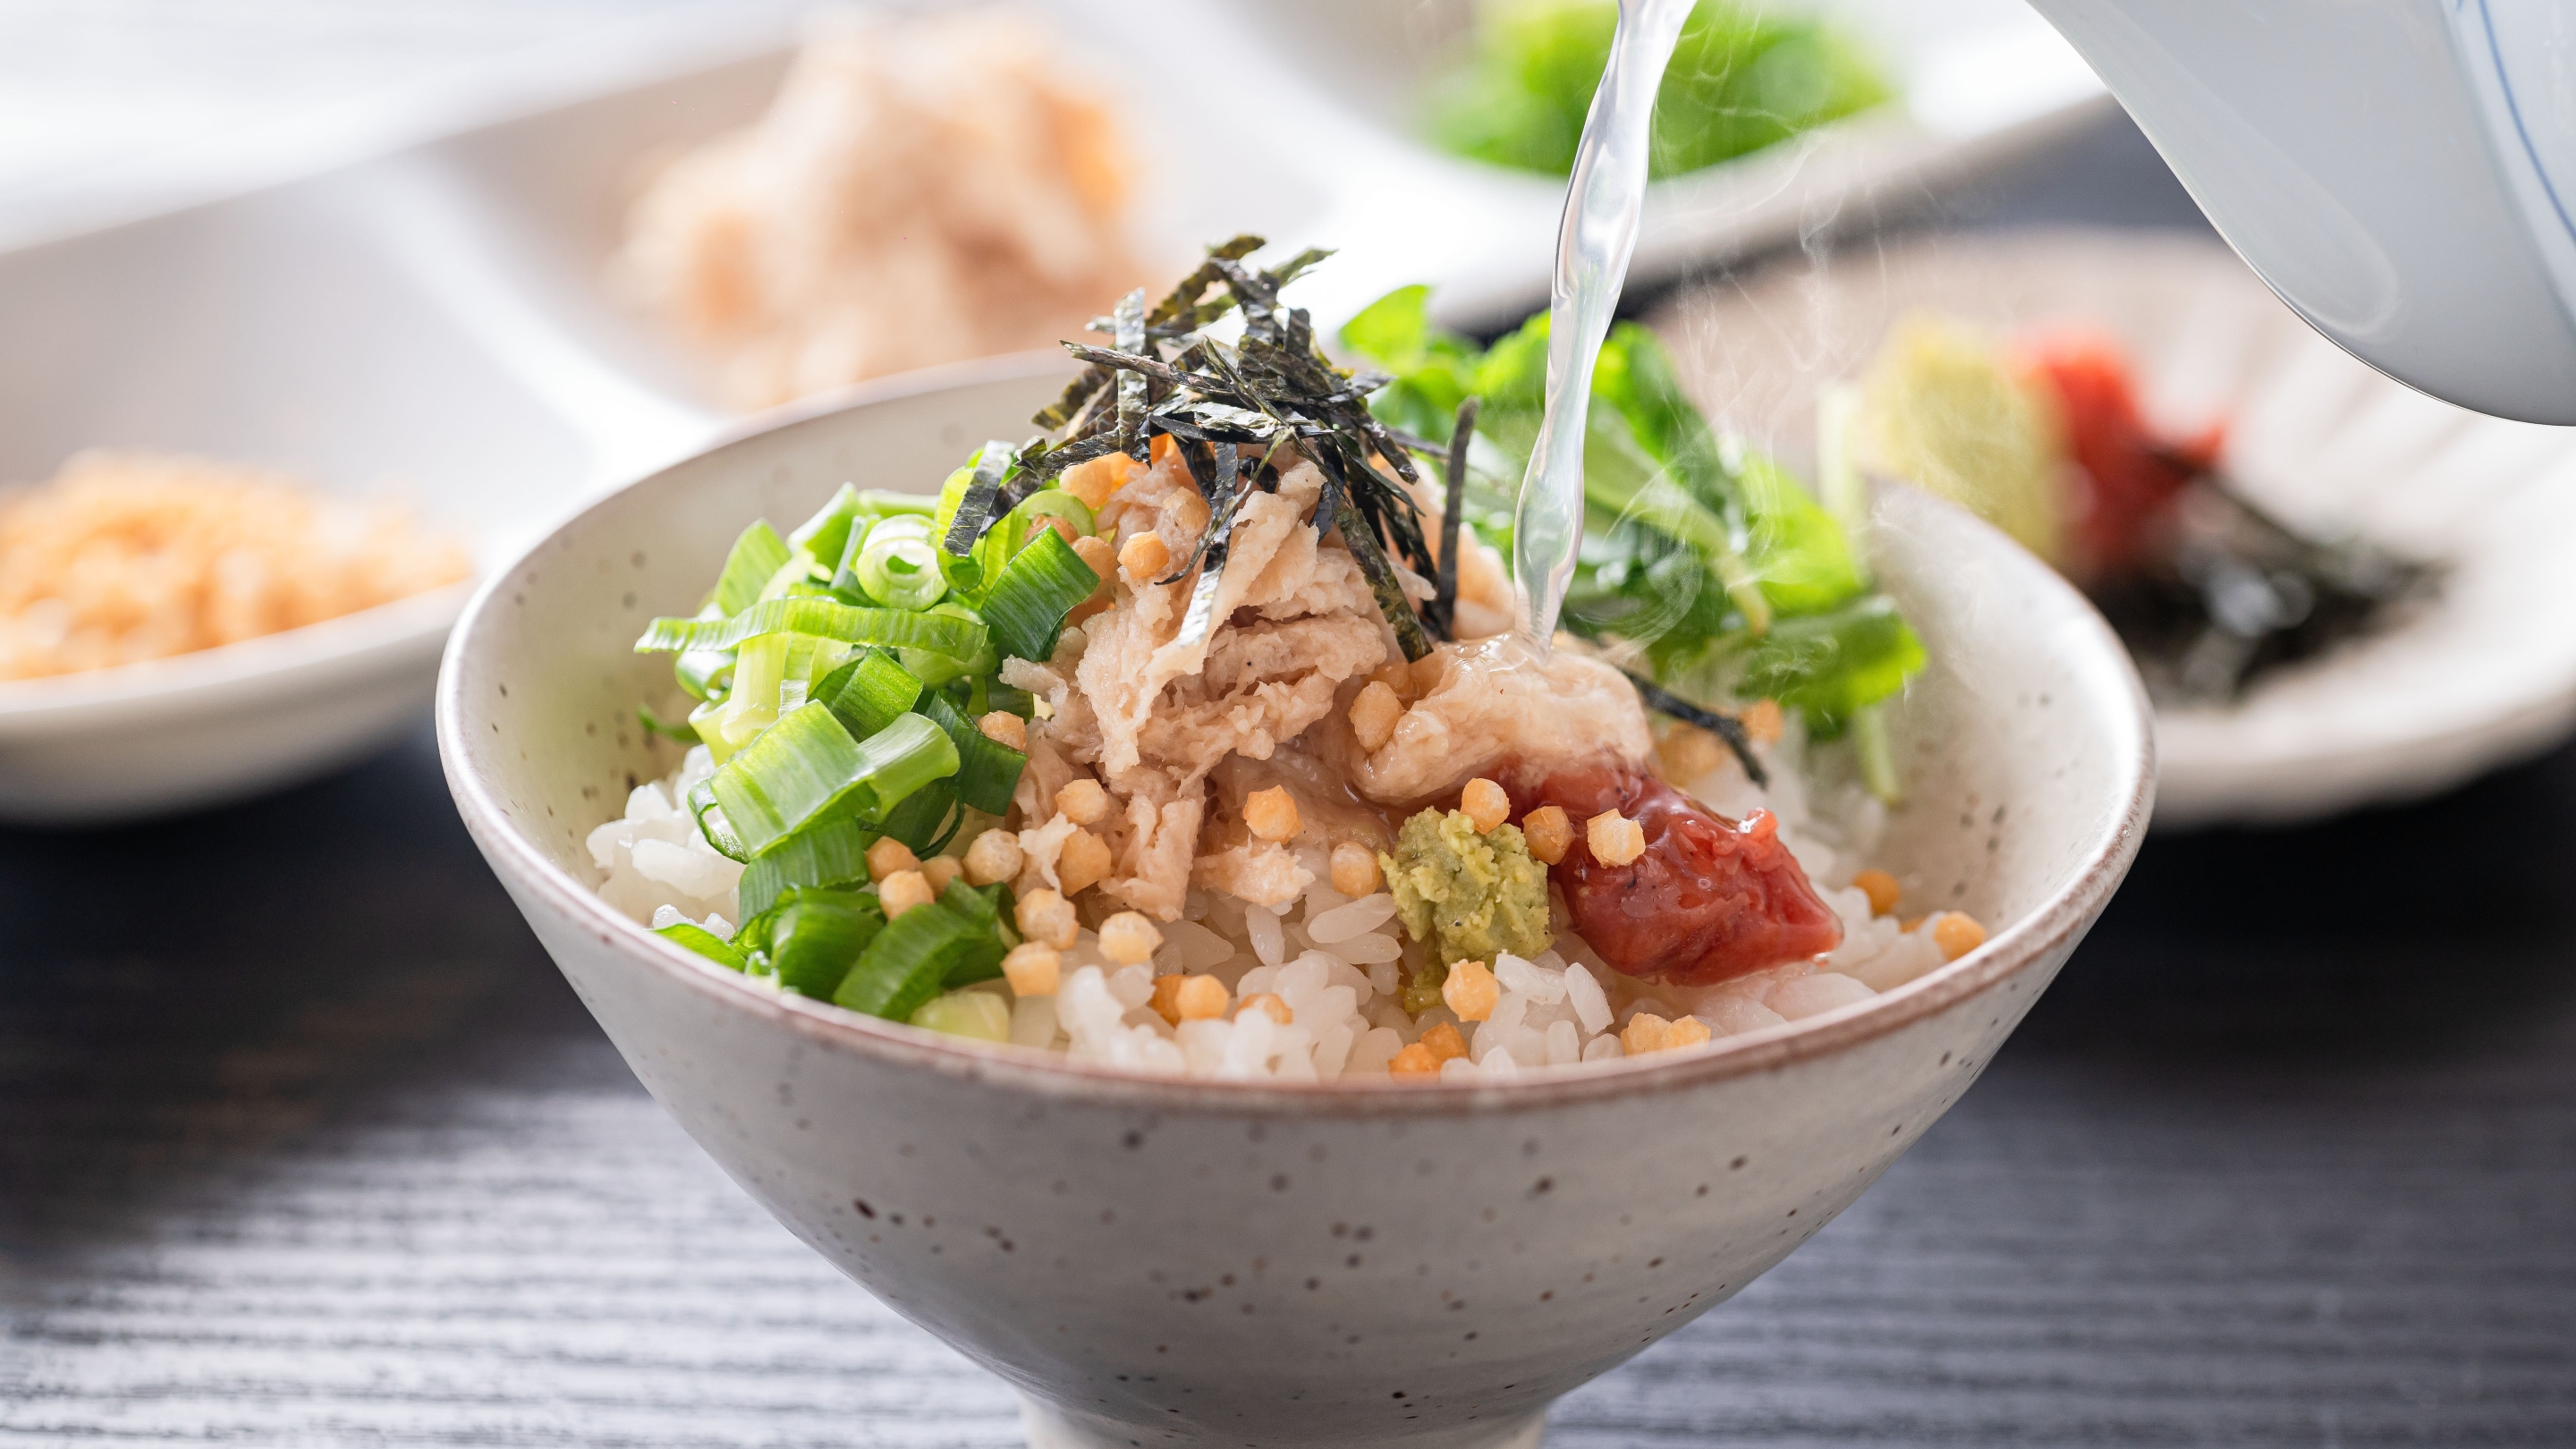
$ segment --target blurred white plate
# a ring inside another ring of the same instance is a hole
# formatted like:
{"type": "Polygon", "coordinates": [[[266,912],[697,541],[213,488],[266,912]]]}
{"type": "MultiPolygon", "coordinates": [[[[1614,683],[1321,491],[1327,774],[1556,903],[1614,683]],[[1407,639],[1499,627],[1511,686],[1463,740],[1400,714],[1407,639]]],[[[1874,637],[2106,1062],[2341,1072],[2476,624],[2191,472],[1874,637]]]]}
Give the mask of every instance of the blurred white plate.
{"type": "MultiPolygon", "coordinates": [[[[783,5],[749,0],[611,26],[590,48],[559,42],[472,76],[195,146],[164,165],[126,167],[0,208],[0,307],[12,344],[0,357],[0,481],[37,481],[86,446],[149,446],[273,466],[339,489],[398,488],[497,560],[589,494],[701,447],[729,421],[706,398],[694,366],[607,297],[602,276],[645,157],[749,122],[766,107],[789,56],[783,5]]],[[[1328,325],[1394,285],[1429,280],[1451,320],[1504,321],[1543,301],[1560,184],[1446,158],[1412,139],[1418,83],[1464,0],[1389,6],[1369,0],[1033,0],[1095,54],[1166,54],[1174,36],[1226,63],[1136,88],[1132,123],[1148,172],[1143,230],[1177,257],[1238,229],[1345,249],[1301,298],[1328,325]]],[[[0,685],[0,819],[94,821],[235,798],[340,764],[406,726],[424,701],[454,600],[442,595],[203,655],[89,677],[0,685]]],[[[1844,208],[1901,205],[1970,168],[1995,163],[2106,103],[2087,69],[2017,0],[1843,0],[1830,6],[1881,43],[1908,100],[1792,143],[1660,186],[1638,262],[1641,278],[1787,238],[1844,208]]]]}
{"type": "Polygon", "coordinates": [[[2293,821],[2435,792],[2554,744],[2576,726],[2576,572],[2566,562],[2576,531],[2576,432],[2485,418],[2427,398],[2370,370],[2313,333],[2220,244],[2199,237],[2099,231],[2050,231],[1917,242],[1887,250],[1858,250],[1821,266],[1787,265],[1677,299],[1653,321],[1678,354],[1688,383],[1710,412],[1790,458],[1813,457],[1814,398],[1820,383],[1857,375],[1896,316],[1929,307],[2001,332],[2053,321],[2089,324],[2123,339],[2133,352],[2151,420],[2174,433],[2228,418],[2226,469],[2252,496],[2294,524],[2355,533],[2452,566],[2440,595],[2390,629],[2261,680],[2238,705],[2160,712],[2157,826],[2293,821]]]}

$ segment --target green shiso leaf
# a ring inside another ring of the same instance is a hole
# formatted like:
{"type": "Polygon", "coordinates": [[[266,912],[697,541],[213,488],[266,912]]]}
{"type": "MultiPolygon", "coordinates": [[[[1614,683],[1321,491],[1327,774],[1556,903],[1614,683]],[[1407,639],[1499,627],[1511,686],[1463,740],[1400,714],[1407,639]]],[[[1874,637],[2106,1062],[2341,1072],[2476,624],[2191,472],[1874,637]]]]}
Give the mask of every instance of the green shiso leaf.
{"type": "Polygon", "coordinates": [[[656,929],[655,933],[717,964],[738,972],[746,970],[747,960],[733,945],[699,925],[684,921],[656,929]]]}
{"type": "Polygon", "coordinates": [[[1885,595],[1867,595],[1825,614],[1782,619],[1754,643],[1744,659],[1738,690],[1747,697],[1769,697],[1801,711],[1814,738],[1838,737],[1854,712],[1896,693],[1927,661],[1921,642],[1885,595]]]}
{"type": "Polygon", "coordinates": [[[712,600],[713,607],[726,617],[738,614],[759,600],[761,592],[789,561],[792,552],[766,520],[757,520],[743,531],[734,544],[723,567],[712,600]]]}
{"type": "Polygon", "coordinates": [[[855,739],[826,706],[810,703],[788,713],[718,768],[706,783],[740,842],[756,854],[829,812],[845,808],[862,818],[881,819],[921,786],[955,773],[959,762],[954,744],[934,723],[918,715],[904,715],[864,741],[855,739]]]}
{"type": "Polygon", "coordinates": [[[910,648],[962,659],[978,655],[988,642],[983,626],[971,617],[939,612],[853,606],[820,596],[796,596],[762,601],[725,620],[656,618],[635,646],[638,653],[738,648],[744,641],[765,634],[787,632],[809,634],[842,642],[910,648]]]}
{"type": "MultiPolygon", "coordinates": [[[[1780,466],[1714,430],[1684,391],[1669,355],[1648,330],[1622,323],[1606,339],[1596,371],[1586,441],[1586,532],[1563,613],[1566,627],[1586,637],[1640,647],[1655,679],[1679,697],[1773,697],[1801,711],[1820,736],[1838,732],[1852,711],[1894,694],[1920,665],[1920,647],[1884,598],[1873,594],[1837,519],[1780,466]],[[1767,650],[1756,646],[1795,619],[1829,618],[1831,626],[1804,625],[1767,650]]],[[[1399,374],[1374,402],[1381,415],[1429,438],[1447,438],[1455,420],[1428,411],[1434,401],[1471,393],[1483,399],[1461,497],[1469,522],[1498,546],[1509,548],[1507,514],[1543,409],[1547,318],[1537,316],[1483,353],[1429,323],[1422,295],[1406,288],[1371,305],[1343,332],[1344,343],[1399,374]]]]}

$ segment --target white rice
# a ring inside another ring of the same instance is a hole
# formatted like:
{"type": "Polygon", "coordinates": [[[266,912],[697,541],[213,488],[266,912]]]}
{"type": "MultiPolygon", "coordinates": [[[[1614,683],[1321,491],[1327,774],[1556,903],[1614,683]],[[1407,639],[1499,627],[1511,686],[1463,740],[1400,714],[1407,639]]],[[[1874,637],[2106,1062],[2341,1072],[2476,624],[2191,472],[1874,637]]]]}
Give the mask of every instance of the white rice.
{"type": "MultiPolygon", "coordinates": [[[[1011,1043],[1149,1072],[1231,1080],[1322,1081],[1385,1075],[1398,1053],[1444,1023],[1460,1028],[1468,1054],[1442,1064],[1441,1080],[1491,1081],[1623,1056],[1621,1032],[1638,1013],[1696,1017],[1719,1040],[1871,999],[1944,963],[1929,931],[1904,931],[1893,917],[1873,916],[1867,894],[1849,883],[1884,829],[1884,810],[1856,786],[1839,786],[1819,809],[1796,730],[1761,751],[1773,783],[1764,791],[1731,760],[1683,788],[1714,811],[1739,819],[1756,807],[1773,811],[1786,843],[1843,925],[1843,943],[1828,955],[1693,989],[1640,982],[1616,973],[1568,929],[1563,900],[1551,892],[1559,930],[1552,948],[1527,961],[1507,954],[1492,964],[1502,993],[1484,1022],[1463,1023],[1444,1005],[1410,1017],[1399,1003],[1405,947],[1393,897],[1384,891],[1354,900],[1332,889],[1321,849],[1303,861],[1317,882],[1281,912],[1195,889],[1150,964],[1119,967],[1105,959],[1090,928],[1064,956],[1057,995],[1015,999],[1000,980],[980,986],[1011,1003],[1011,1043]],[[1287,1024],[1258,1009],[1171,1025],[1148,1005],[1158,975],[1213,974],[1238,1002],[1263,992],[1279,997],[1291,1011],[1287,1024]]],[[[668,778],[633,790],[624,817],[601,826],[587,839],[606,901],[656,928],[686,919],[729,937],[741,867],[708,847],[680,802],[711,767],[700,747],[668,778]]]]}

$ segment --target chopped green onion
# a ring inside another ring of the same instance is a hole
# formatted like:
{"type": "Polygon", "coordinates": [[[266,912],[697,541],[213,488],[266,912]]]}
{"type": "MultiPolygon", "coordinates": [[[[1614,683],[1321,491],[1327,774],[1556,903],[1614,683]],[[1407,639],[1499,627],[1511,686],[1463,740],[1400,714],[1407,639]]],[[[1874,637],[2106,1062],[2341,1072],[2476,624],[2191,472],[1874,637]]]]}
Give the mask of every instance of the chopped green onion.
{"type": "Polygon", "coordinates": [[[746,923],[741,935],[761,945],[771,970],[785,988],[816,999],[828,999],[865,950],[889,928],[873,896],[856,892],[811,888],[792,888],[762,917],[746,923]]]}
{"type": "Polygon", "coordinates": [[[687,718],[676,724],[663,721],[649,706],[639,705],[637,711],[638,722],[648,733],[657,734],[685,744],[696,744],[702,741],[696,726],[687,718]]]}
{"type": "Polygon", "coordinates": [[[684,921],[656,929],[656,934],[727,968],[738,972],[746,970],[747,963],[743,955],[728,942],[699,925],[684,921]]]}
{"type": "Polygon", "coordinates": [[[687,803],[709,845],[723,855],[738,862],[747,862],[754,854],[742,841],[718,801],[710,778],[698,782],[688,793],[687,803]]]}
{"type": "Polygon", "coordinates": [[[1015,714],[1025,720],[1034,719],[1036,714],[1036,698],[1031,692],[1003,683],[996,679],[978,679],[977,683],[980,699],[973,701],[974,707],[970,712],[979,715],[999,710],[1015,714]]]}
{"type": "Polygon", "coordinates": [[[866,882],[869,874],[864,852],[878,837],[850,818],[837,817],[820,820],[771,845],[749,861],[737,885],[738,910],[748,919],[766,912],[788,889],[800,887],[836,887],[866,882]]]}
{"type": "Polygon", "coordinates": [[[763,586],[757,598],[762,602],[782,598],[804,596],[829,596],[829,589],[815,578],[815,560],[801,549],[792,552],[789,557],[763,586]]]}
{"type": "Polygon", "coordinates": [[[899,841],[923,858],[940,852],[963,825],[965,816],[957,807],[951,780],[937,779],[905,799],[891,811],[873,823],[882,834],[899,841]]]}
{"type": "Polygon", "coordinates": [[[856,738],[870,737],[912,708],[923,692],[922,683],[882,650],[867,649],[826,676],[810,693],[813,700],[827,705],[856,738]]]}
{"type": "Polygon", "coordinates": [[[990,991],[952,991],[928,1001],[909,1016],[908,1024],[927,1030],[977,1040],[1001,1043],[1010,1040],[1011,1008],[1001,997],[990,991]]]}
{"type": "MultiPolygon", "coordinates": [[[[947,656],[920,649],[900,648],[895,653],[901,664],[927,687],[937,687],[961,678],[989,674],[998,669],[1000,658],[987,628],[983,647],[970,656],[947,656]]],[[[948,617],[973,623],[978,628],[986,628],[982,615],[953,596],[925,610],[925,617],[948,617]]]]}
{"type": "Polygon", "coordinates": [[[836,562],[842,557],[848,540],[866,513],[866,507],[861,494],[846,482],[825,506],[789,536],[789,543],[816,561],[836,562]]]}
{"type": "Polygon", "coordinates": [[[833,1001],[849,1010],[903,1022],[941,990],[951,963],[985,933],[978,925],[935,902],[913,907],[892,920],[865,947],[832,994],[833,1001]]]}
{"type": "Polygon", "coordinates": [[[877,521],[869,530],[847,569],[860,591],[875,601],[896,608],[914,610],[927,608],[947,592],[948,584],[936,549],[931,540],[928,520],[917,515],[903,515],[877,521]]]}
{"type": "Polygon", "coordinates": [[[713,763],[720,765],[733,754],[734,746],[720,728],[727,702],[721,698],[702,703],[695,707],[687,718],[686,724],[698,736],[699,742],[708,749],[713,763]]]}
{"type": "Polygon", "coordinates": [[[960,762],[953,742],[937,725],[918,715],[905,715],[865,741],[855,740],[829,708],[810,703],[786,714],[716,770],[707,783],[736,836],[757,853],[845,803],[864,817],[881,818],[925,784],[954,774],[960,762]]]}
{"type": "Polygon", "coordinates": [[[742,532],[730,551],[713,596],[713,605],[728,618],[752,606],[768,583],[789,560],[791,550],[766,520],[757,520],[742,532]]]}
{"type": "Polygon", "coordinates": [[[1060,487],[1048,487],[1030,495],[1015,508],[1010,516],[1019,523],[1025,535],[1040,519],[1050,517],[1061,518],[1072,525],[1077,536],[1090,536],[1098,530],[1094,512],[1074,494],[1060,487]]]}
{"type": "Polygon", "coordinates": [[[852,606],[822,596],[800,596],[763,601],[726,620],[656,618],[636,645],[636,653],[736,648],[759,635],[784,632],[810,634],[843,642],[908,648],[971,660],[991,642],[982,622],[937,609],[920,612],[852,606]]]}
{"type": "Polygon", "coordinates": [[[1068,612],[1090,596],[1100,583],[1098,576],[1053,529],[1042,529],[1010,560],[984,600],[982,614],[1002,655],[1041,662],[1051,657],[1068,612]]]}
{"type": "Polygon", "coordinates": [[[1006,888],[1000,883],[974,888],[956,879],[944,890],[939,903],[976,926],[984,934],[957,955],[944,978],[943,986],[952,989],[1001,976],[1001,962],[1009,950],[1020,943],[1020,937],[1005,917],[1003,896],[1006,888]]]}
{"type": "Polygon", "coordinates": [[[765,634],[745,641],[738,652],[733,683],[724,706],[714,716],[712,729],[701,733],[721,735],[728,746],[737,750],[777,720],[780,709],[780,686],[788,668],[793,641],[804,636],[782,633],[765,634]]]}
{"type": "Polygon", "coordinates": [[[928,694],[920,702],[918,711],[945,731],[956,746],[961,761],[953,783],[957,799],[968,806],[995,815],[1006,814],[1027,759],[1026,754],[990,738],[942,695],[928,694]]]}
{"type": "Polygon", "coordinates": [[[694,698],[703,701],[718,697],[729,690],[731,674],[735,663],[735,654],[732,650],[694,649],[681,652],[675,666],[676,682],[694,698]]]}
{"type": "Polygon", "coordinates": [[[904,514],[917,514],[928,517],[935,511],[938,501],[934,495],[878,490],[862,490],[858,496],[865,515],[872,518],[904,514]]]}

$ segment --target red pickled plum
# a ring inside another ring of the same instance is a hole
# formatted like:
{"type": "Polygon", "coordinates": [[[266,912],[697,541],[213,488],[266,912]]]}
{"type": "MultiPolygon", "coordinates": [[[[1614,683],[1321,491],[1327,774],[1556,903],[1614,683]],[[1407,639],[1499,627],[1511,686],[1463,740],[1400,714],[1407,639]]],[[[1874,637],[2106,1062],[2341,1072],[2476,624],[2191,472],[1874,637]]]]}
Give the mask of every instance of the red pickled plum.
{"type": "Polygon", "coordinates": [[[1574,843],[1550,872],[1572,911],[1574,929],[1614,968],[1627,975],[1686,985],[1706,985],[1832,950],[1841,940],[1840,924],[1778,835],[1775,817],[1759,810],[1740,823],[1712,814],[1673,787],[1621,764],[1602,764],[1548,772],[1516,771],[1510,785],[1515,818],[1549,804],[1564,809],[1576,828],[1574,843]],[[1583,823],[1613,809],[1640,824],[1644,838],[1644,853],[1625,866],[1604,865],[1590,853],[1583,823]]]}

